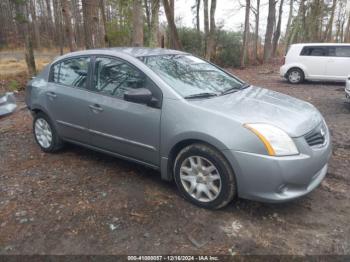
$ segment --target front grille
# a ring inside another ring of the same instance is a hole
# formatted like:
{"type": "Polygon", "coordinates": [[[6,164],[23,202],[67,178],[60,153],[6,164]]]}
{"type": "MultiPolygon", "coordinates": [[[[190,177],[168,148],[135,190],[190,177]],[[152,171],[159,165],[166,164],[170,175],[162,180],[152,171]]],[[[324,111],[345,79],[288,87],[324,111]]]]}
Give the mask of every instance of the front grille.
{"type": "Polygon", "coordinates": [[[309,133],[305,135],[305,139],[309,146],[316,146],[323,145],[325,142],[327,129],[323,123],[322,124],[313,130],[309,133]]]}

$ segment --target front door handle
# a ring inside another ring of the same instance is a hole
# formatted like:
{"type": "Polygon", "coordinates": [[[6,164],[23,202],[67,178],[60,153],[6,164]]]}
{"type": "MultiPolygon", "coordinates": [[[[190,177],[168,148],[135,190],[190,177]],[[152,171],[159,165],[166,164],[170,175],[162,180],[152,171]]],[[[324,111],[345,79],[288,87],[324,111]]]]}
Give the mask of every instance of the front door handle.
{"type": "Polygon", "coordinates": [[[56,93],[52,92],[48,92],[45,94],[51,98],[56,98],[57,97],[56,93]]]}
{"type": "Polygon", "coordinates": [[[96,104],[92,105],[88,105],[90,106],[88,107],[94,111],[97,111],[102,112],[103,110],[103,109],[100,105],[96,104]]]}

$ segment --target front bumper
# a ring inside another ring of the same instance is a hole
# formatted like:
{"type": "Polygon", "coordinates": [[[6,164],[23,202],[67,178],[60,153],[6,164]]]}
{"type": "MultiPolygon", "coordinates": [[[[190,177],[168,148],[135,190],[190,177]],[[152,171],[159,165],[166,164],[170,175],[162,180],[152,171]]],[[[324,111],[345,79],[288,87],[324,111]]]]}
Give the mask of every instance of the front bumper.
{"type": "MultiPolygon", "coordinates": [[[[350,102],[350,84],[347,84],[347,87],[345,89],[345,96],[350,102]]],[[[350,82],[349,79],[348,81],[350,82]]]]}
{"type": "Polygon", "coordinates": [[[318,186],[327,174],[328,162],[332,152],[332,148],[329,133],[327,131],[326,143],[320,147],[310,147],[306,142],[304,137],[295,138],[294,140],[299,150],[300,154],[294,156],[278,157],[231,150],[225,150],[224,153],[232,166],[236,175],[238,196],[242,198],[267,202],[283,202],[295,199],[305,195],[309,193],[318,186]]]}
{"type": "Polygon", "coordinates": [[[288,71],[288,67],[285,65],[284,65],[280,67],[280,77],[282,78],[286,78],[286,75],[288,71]]]}

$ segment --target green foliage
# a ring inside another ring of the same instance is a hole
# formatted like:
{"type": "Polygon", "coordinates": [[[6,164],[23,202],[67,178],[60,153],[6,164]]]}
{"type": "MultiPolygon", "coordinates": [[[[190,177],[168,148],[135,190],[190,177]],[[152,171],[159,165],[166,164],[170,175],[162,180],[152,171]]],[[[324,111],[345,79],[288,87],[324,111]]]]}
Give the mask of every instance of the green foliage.
{"type": "Polygon", "coordinates": [[[224,67],[232,67],[230,66],[236,67],[240,65],[240,58],[242,35],[240,34],[242,33],[229,31],[220,30],[217,32],[217,36],[216,57],[214,58],[214,62],[224,67]]]}
{"type": "Polygon", "coordinates": [[[108,22],[106,30],[107,32],[107,36],[110,42],[111,46],[126,46],[130,45],[131,39],[131,31],[129,27],[127,26],[119,26],[117,21],[113,21],[109,23],[108,22]]]}
{"type": "Polygon", "coordinates": [[[9,92],[10,91],[14,91],[18,90],[20,85],[18,81],[14,80],[11,80],[8,85],[9,92]]]}
{"type": "Polygon", "coordinates": [[[27,20],[24,14],[16,14],[15,19],[18,23],[23,24],[23,23],[27,23],[27,20]]]}
{"type": "MultiPolygon", "coordinates": [[[[221,30],[218,30],[216,37],[217,37],[216,46],[216,56],[212,61],[222,66],[228,67],[233,66],[240,66],[241,37],[241,33],[221,30]]],[[[202,32],[198,33],[197,29],[183,27],[178,29],[180,40],[183,46],[184,51],[194,54],[198,56],[204,56],[204,33],[202,32]]]]}
{"type": "Polygon", "coordinates": [[[198,32],[197,30],[193,28],[181,27],[182,28],[178,28],[178,32],[180,40],[183,46],[184,51],[194,54],[198,56],[203,56],[204,52],[204,47],[203,43],[204,35],[202,32],[198,32]]]}
{"type": "Polygon", "coordinates": [[[116,9],[116,14],[108,24],[107,22],[106,30],[107,36],[110,42],[111,46],[129,46],[131,42],[132,26],[132,11],[131,6],[129,0],[108,0],[108,2],[115,11],[116,9]]]}

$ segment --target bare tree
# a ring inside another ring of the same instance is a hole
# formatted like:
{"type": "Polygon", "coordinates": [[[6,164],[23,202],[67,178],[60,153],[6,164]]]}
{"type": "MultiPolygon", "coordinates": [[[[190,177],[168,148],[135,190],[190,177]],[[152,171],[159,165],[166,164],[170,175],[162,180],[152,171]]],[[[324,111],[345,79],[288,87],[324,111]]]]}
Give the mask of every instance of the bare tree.
{"type": "Polygon", "coordinates": [[[283,8],[284,0],[280,0],[279,13],[278,21],[276,29],[273,36],[273,45],[272,50],[273,48],[272,55],[274,56],[276,55],[278,46],[279,38],[280,40],[281,30],[282,18],[283,8]]]}
{"type": "Polygon", "coordinates": [[[151,19],[150,38],[150,45],[151,47],[155,47],[159,46],[158,33],[159,35],[159,18],[160,0],[152,0],[151,5],[151,19]]]}
{"type": "Polygon", "coordinates": [[[55,30],[54,29],[54,25],[52,11],[52,5],[51,0],[45,0],[46,4],[47,18],[47,24],[49,40],[49,44],[51,45],[54,43],[52,43],[54,38],[54,34],[55,30]]]}
{"type": "Polygon", "coordinates": [[[171,47],[176,49],[181,50],[182,49],[182,45],[180,41],[175,23],[174,18],[174,9],[173,0],[170,0],[170,4],[168,0],[163,0],[163,4],[164,8],[168,23],[171,39],[171,47]]]}
{"type": "Polygon", "coordinates": [[[36,68],[34,56],[33,46],[33,42],[31,34],[29,28],[28,9],[27,2],[24,0],[11,0],[11,1],[15,8],[15,19],[19,29],[20,33],[24,36],[25,52],[25,59],[27,66],[29,76],[34,76],[36,73],[36,68]]]}
{"type": "Polygon", "coordinates": [[[68,0],[61,0],[62,10],[62,14],[65,21],[65,30],[68,42],[68,45],[71,52],[75,50],[76,50],[76,46],[74,34],[71,21],[72,21],[71,9],[70,2],[69,4],[68,0]]]}
{"type": "Polygon", "coordinates": [[[98,2],[95,1],[97,0],[84,0],[83,2],[82,0],[84,26],[85,40],[85,45],[87,49],[91,49],[93,48],[100,47],[100,41],[98,32],[99,28],[98,7],[98,2]]]}
{"type": "Polygon", "coordinates": [[[196,12],[196,28],[199,33],[200,31],[200,10],[201,0],[196,0],[195,6],[196,12]]]}
{"type": "Polygon", "coordinates": [[[240,62],[241,67],[244,68],[247,57],[248,42],[249,28],[249,20],[250,14],[251,4],[250,0],[246,0],[245,11],[245,18],[243,35],[243,39],[241,55],[240,62]]]}
{"type": "Polygon", "coordinates": [[[290,43],[291,28],[292,21],[293,17],[293,12],[294,0],[290,0],[289,5],[289,12],[288,19],[285,32],[285,51],[286,51],[290,43]]]}
{"type": "Polygon", "coordinates": [[[256,4],[256,8],[254,8],[252,9],[255,16],[255,27],[254,42],[253,59],[255,63],[258,63],[258,52],[259,36],[259,32],[260,8],[260,0],[257,0],[256,4]]]}
{"type": "Polygon", "coordinates": [[[276,0],[269,0],[269,7],[267,23],[265,38],[264,51],[264,62],[269,62],[271,58],[272,54],[272,38],[275,24],[276,16],[276,0]]]}
{"type": "Polygon", "coordinates": [[[347,25],[345,31],[344,42],[349,43],[350,41],[350,11],[348,11],[348,18],[347,25]]]}
{"type": "Polygon", "coordinates": [[[101,14],[102,21],[101,25],[102,29],[101,32],[102,46],[109,46],[109,41],[107,33],[107,20],[105,10],[105,0],[99,0],[99,7],[101,14]]]}
{"type": "Polygon", "coordinates": [[[209,32],[209,25],[208,4],[208,0],[203,0],[203,4],[204,18],[204,55],[206,56],[207,52],[208,54],[208,50],[209,32]]]}
{"type": "Polygon", "coordinates": [[[62,18],[61,5],[60,1],[55,1],[53,2],[53,6],[55,21],[55,29],[56,43],[58,43],[60,49],[60,53],[62,56],[63,52],[63,44],[64,46],[63,40],[64,42],[63,35],[63,25],[62,18]]]}
{"type": "Polygon", "coordinates": [[[215,20],[216,4],[216,0],[211,0],[210,15],[210,24],[209,35],[208,39],[207,48],[206,59],[210,60],[215,56],[216,38],[216,27],[215,20]]]}
{"type": "Polygon", "coordinates": [[[84,46],[84,32],[82,24],[83,19],[82,16],[80,5],[80,0],[72,0],[72,5],[73,9],[72,12],[74,19],[74,34],[76,41],[77,46],[82,47],[80,46],[84,46]]]}
{"type": "Polygon", "coordinates": [[[323,39],[328,42],[332,40],[332,36],[333,26],[335,11],[337,3],[337,0],[333,0],[333,4],[332,6],[330,18],[325,31],[324,33],[324,37],[323,39]]]}
{"type": "Polygon", "coordinates": [[[29,2],[31,16],[32,18],[32,22],[35,39],[36,48],[40,48],[41,46],[40,31],[39,33],[40,27],[39,29],[40,24],[37,17],[36,6],[36,1],[34,0],[29,2]]]}
{"type": "Polygon", "coordinates": [[[152,0],[144,0],[144,4],[146,16],[146,21],[148,29],[149,34],[151,30],[151,12],[152,6],[151,8],[152,0]]]}
{"type": "Polygon", "coordinates": [[[143,40],[144,36],[143,27],[143,11],[142,4],[141,0],[133,0],[133,6],[132,19],[133,23],[132,32],[132,46],[143,46],[143,40]]]}

